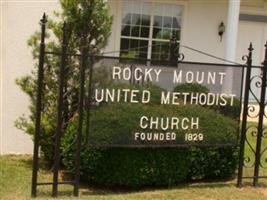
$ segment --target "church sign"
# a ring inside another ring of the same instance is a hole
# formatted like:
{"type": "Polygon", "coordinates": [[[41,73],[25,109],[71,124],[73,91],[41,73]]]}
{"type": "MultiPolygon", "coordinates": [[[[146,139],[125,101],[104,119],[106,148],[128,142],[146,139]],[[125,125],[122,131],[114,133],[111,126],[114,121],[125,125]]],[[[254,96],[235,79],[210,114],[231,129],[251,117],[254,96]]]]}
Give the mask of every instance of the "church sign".
{"type": "Polygon", "coordinates": [[[94,146],[128,147],[167,146],[186,146],[191,145],[202,146],[213,146],[236,145],[237,139],[240,110],[240,102],[243,68],[236,65],[225,65],[205,63],[181,62],[177,64],[164,64],[151,61],[134,62],[129,60],[123,61],[121,59],[110,57],[104,57],[97,60],[93,66],[93,75],[91,87],[92,97],[90,101],[90,115],[88,143],[94,146]]]}

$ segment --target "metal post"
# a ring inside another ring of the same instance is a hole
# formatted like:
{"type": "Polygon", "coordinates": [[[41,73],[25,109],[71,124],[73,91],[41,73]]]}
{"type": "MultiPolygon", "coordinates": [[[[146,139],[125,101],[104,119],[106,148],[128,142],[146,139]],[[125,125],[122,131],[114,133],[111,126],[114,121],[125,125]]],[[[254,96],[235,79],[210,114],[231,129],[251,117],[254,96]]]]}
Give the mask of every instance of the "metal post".
{"type": "Polygon", "coordinates": [[[83,36],[81,46],[82,44],[82,52],[80,68],[80,82],[79,97],[79,101],[78,112],[79,118],[77,134],[76,148],[75,165],[76,169],[75,170],[75,176],[74,193],[73,191],[75,197],[79,195],[80,175],[80,154],[82,135],[83,117],[84,91],[85,73],[85,69],[87,58],[87,54],[88,48],[83,45],[86,45],[86,38],[84,37],[83,36]]]}
{"type": "Polygon", "coordinates": [[[94,58],[92,57],[90,57],[90,62],[91,60],[90,65],[89,74],[88,91],[88,99],[87,104],[89,105],[86,105],[87,109],[87,114],[86,118],[87,116],[86,123],[86,134],[87,144],[89,144],[90,130],[92,130],[91,128],[91,124],[92,126],[90,119],[91,121],[91,112],[92,104],[91,106],[92,102],[92,82],[93,72],[94,58]]]}
{"type": "Polygon", "coordinates": [[[260,165],[261,151],[262,135],[263,129],[264,128],[263,125],[264,114],[265,102],[266,84],[266,80],[267,64],[267,43],[266,41],[265,48],[265,58],[263,63],[262,78],[261,90],[260,107],[259,111],[258,130],[256,147],[255,163],[254,174],[253,185],[256,186],[258,185],[259,169],[260,165]]]}
{"type": "Polygon", "coordinates": [[[170,40],[170,61],[171,65],[176,64],[178,60],[178,50],[177,52],[178,48],[178,44],[177,41],[175,37],[172,37],[170,40]]]}
{"type": "Polygon", "coordinates": [[[63,32],[62,44],[61,61],[59,75],[59,86],[58,90],[57,109],[57,127],[55,141],[54,163],[53,170],[53,182],[52,195],[53,197],[57,197],[58,193],[58,175],[60,159],[60,141],[62,133],[63,123],[63,93],[65,78],[64,73],[65,75],[66,55],[67,46],[66,35],[66,23],[64,22],[62,30],[63,32]]]}
{"type": "Polygon", "coordinates": [[[44,13],[42,18],[41,21],[41,39],[39,57],[38,73],[37,88],[36,109],[35,131],[34,140],[33,164],[32,165],[33,168],[32,173],[32,182],[31,195],[32,197],[36,197],[37,193],[37,184],[38,164],[39,145],[41,126],[41,116],[42,96],[43,81],[44,75],[44,66],[45,46],[45,33],[47,18],[46,14],[44,13]]]}
{"type": "Polygon", "coordinates": [[[248,102],[249,98],[250,82],[251,73],[252,57],[252,53],[253,49],[252,44],[251,42],[248,49],[249,51],[249,53],[247,57],[247,66],[245,83],[245,87],[244,100],[242,118],[241,133],[240,146],[239,159],[238,178],[237,186],[240,187],[241,187],[242,183],[243,172],[244,154],[244,150],[246,135],[247,118],[248,110],[248,102]]]}

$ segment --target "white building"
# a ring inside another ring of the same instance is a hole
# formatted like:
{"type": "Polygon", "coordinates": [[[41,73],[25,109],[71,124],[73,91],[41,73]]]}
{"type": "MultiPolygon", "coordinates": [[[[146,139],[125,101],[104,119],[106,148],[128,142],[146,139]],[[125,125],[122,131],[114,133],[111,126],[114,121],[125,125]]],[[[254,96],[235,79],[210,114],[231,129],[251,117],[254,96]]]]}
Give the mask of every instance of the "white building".
{"type": "MultiPolygon", "coordinates": [[[[169,37],[171,33],[176,35],[181,45],[188,46],[228,60],[243,63],[241,56],[247,54],[248,43],[252,42],[254,47],[253,65],[258,65],[263,61],[264,51],[264,45],[267,38],[267,0],[127,0],[109,0],[110,7],[110,11],[114,18],[112,32],[108,45],[104,51],[113,51],[141,46],[149,46],[138,53],[139,57],[150,58],[160,58],[165,52],[160,49],[154,49],[149,47],[154,44],[161,44],[162,48],[169,42],[169,37]],[[222,21],[225,25],[225,31],[221,41],[218,32],[218,26],[222,21]]],[[[16,0],[5,0],[1,2],[1,23],[0,27],[1,35],[1,55],[0,59],[1,63],[0,92],[1,96],[0,119],[0,154],[19,153],[32,153],[32,142],[29,136],[25,134],[14,126],[14,121],[25,112],[26,116],[28,112],[28,101],[27,97],[19,88],[15,83],[15,79],[30,72],[33,66],[33,63],[30,50],[27,46],[26,42],[29,37],[34,31],[39,30],[39,21],[44,11],[50,17],[54,16],[52,11],[60,8],[59,2],[51,0],[38,0],[32,1],[16,0]]],[[[185,54],[185,60],[203,62],[223,62],[197,53],[185,48],[179,50],[185,54]]],[[[118,56],[118,53],[114,53],[109,56],[118,56]]]]}

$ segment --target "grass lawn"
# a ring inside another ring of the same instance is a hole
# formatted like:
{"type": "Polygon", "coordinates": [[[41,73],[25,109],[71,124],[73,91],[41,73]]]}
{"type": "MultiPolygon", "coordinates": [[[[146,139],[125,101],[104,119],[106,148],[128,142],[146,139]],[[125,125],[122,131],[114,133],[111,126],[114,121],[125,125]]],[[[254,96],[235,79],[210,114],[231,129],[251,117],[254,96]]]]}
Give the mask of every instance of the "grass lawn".
{"type": "MultiPolygon", "coordinates": [[[[90,187],[82,187],[80,199],[93,199],[100,200],[104,199],[119,200],[125,199],[134,200],[155,200],[159,199],[164,200],[174,199],[185,200],[267,200],[267,179],[264,184],[262,179],[262,187],[256,188],[247,186],[240,189],[235,188],[236,180],[230,180],[232,181],[218,182],[198,183],[184,184],[168,189],[147,189],[139,191],[113,191],[106,189],[97,189],[90,187]]],[[[0,156],[0,199],[7,200],[19,200],[30,199],[31,179],[31,166],[32,160],[30,156],[0,156]]],[[[72,196],[72,186],[59,186],[60,193],[58,199],[78,199],[72,196]]],[[[51,186],[38,186],[38,199],[54,199],[50,197],[51,191],[51,186]]],[[[51,171],[42,169],[40,169],[40,181],[52,181],[52,176],[51,171]]]]}

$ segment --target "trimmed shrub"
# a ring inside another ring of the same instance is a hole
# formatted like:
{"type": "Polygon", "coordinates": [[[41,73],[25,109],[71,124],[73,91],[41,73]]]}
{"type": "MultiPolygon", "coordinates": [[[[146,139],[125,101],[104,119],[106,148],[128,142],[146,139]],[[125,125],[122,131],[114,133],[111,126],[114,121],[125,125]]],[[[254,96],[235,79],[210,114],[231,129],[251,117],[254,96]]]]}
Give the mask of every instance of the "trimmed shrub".
{"type": "MultiPolygon", "coordinates": [[[[91,129],[93,133],[91,137],[91,142],[97,146],[99,143],[108,145],[111,144],[121,144],[128,145],[130,140],[132,144],[150,144],[150,141],[133,141],[133,132],[140,130],[139,123],[140,117],[144,115],[150,117],[160,117],[165,118],[178,117],[181,119],[185,117],[199,119],[199,129],[190,129],[186,132],[192,133],[196,132],[204,134],[204,140],[198,142],[201,144],[219,144],[232,143],[236,140],[237,134],[237,123],[231,119],[220,114],[214,110],[195,105],[177,106],[177,107],[169,105],[148,105],[124,103],[120,104],[114,104],[107,104],[94,108],[91,116],[92,124],[91,129]]],[[[175,144],[184,144],[184,130],[181,128],[173,130],[170,127],[163,132],[175,132],[177,138],[175,144]]],[[[160,130],[146,128],[148,129],[142,129],[142,132],[160,132],[160,130]]],[[[157,142],[164,145],[167,142],[157,142]]]]}
{"type": "MultiPolygon", "coordinates": [[[[135,149],[131,148],[127,149],[126,148],[98,149],[92,148],[88,147],[83,147],[81,154],[81,180],[88,182],[105,186],[118,186],[134,188],[139,188],[145,186],[164,186],[173,185],[179,182],[186,180],[189,166],[188,154],[189,152],[185,149],[147,149],[143,148],[135,149]]],[[[74,149],[71,149],[68,153],[64,155],[64,163],[70,171],[74,171],[74,149]]]]}
{"type": "MultiPolygon", "coordinates": [[[[190,148],[162,148],[158,149],[152,148],[112,148],[98,149],[87,146],[83,146],[81,153],[81,177],[83,181],[109,186],[122,186],[138,188],[145,186],[165,186],[172,185],[187,180],[194,180],[208,178],[229,178],[233,176],[236,168],[236,149],[231,147],[223,148],[198,148],[194,147],[190,148]]],[[[232,141],[236,136],[236,123],[231,119],[219,114],[213,110],[198,106],[179,106],[179,109],[172,106],[146,105],[121,103],[123,104],[105,104],[93,109],[92,118],[92,129],[96,136],[91,137],[94,141],[109,144],[109,142],[120,144],[125,141],[128,141],[132,133],[138,126],[137,120],[143,112],[150,116],[177,116],[181,117],[185,116],[190,117],[198,116],[201,121],[199,131],[203,132],[208,139],[204,142],[225,143],[232,141]]],[[[76,119],[69,126],[63,140],[62,151],[63,149],[63,162],[68,170],[73,171],[75,167],[74,161],[75,146],[70,145],[73,143],[77,130],[77,124],[76,119]]],[[[176,140],[184,139],[182,137],[176,140]]],[[[177,135],[181,132],[178,130],[177,135]]]]}
{"type": "Polygon", "coordinates": [[[237,164],[238,160],[238,152],[236,147],[225,147],[217,148],[213,147],[205,148],[193,147],[188,151],[190,151],[189,156],[190,161],[190,165],[188,173],[188,177],[190,180],[211,179],[228,179],[234,177],[237,164]]]}

